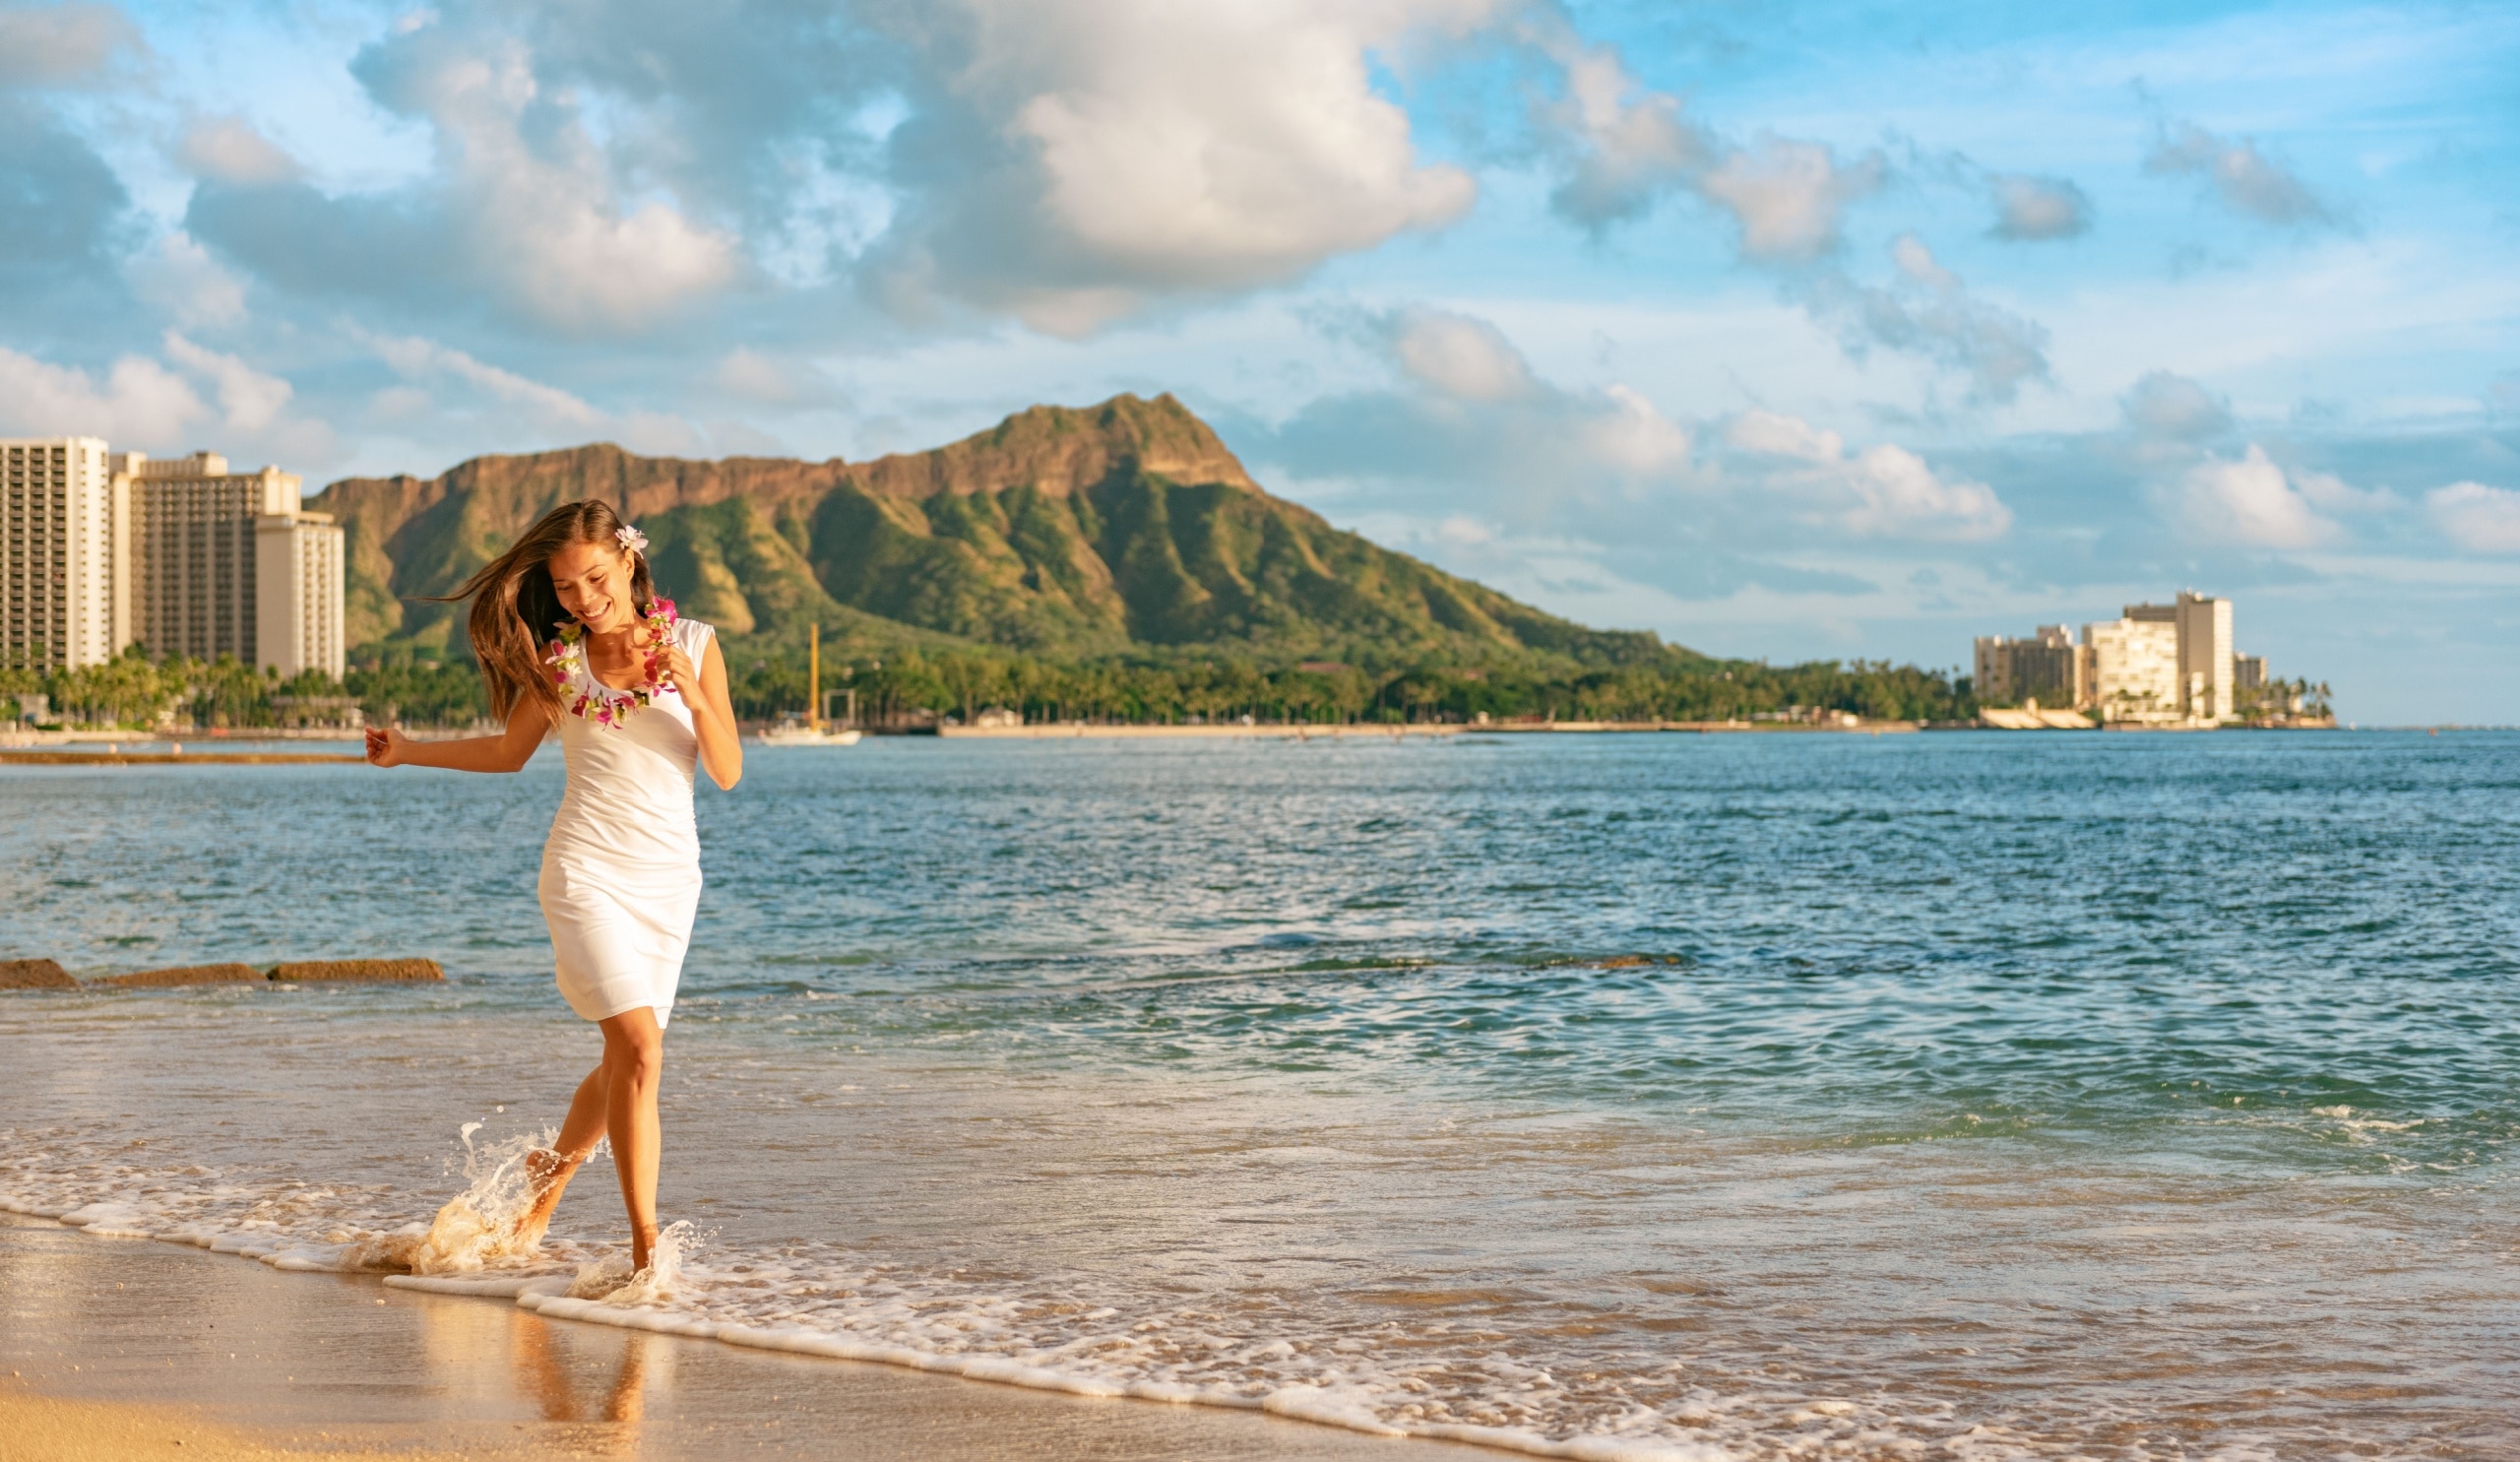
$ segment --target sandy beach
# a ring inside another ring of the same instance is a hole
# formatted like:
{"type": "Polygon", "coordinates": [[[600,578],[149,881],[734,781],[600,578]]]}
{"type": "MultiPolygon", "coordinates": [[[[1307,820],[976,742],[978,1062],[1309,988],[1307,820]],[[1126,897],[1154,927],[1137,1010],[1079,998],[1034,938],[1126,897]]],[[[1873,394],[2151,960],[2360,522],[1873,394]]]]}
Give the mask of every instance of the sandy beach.
{"type": "Polygon", "coordinates": [[[847,1456],[869,1459],[1320,1459],[1324,1462],[1494,1458],[1495,1452],[1439,1443],[1390,1441],[1257,1414],[1059,1396],[868,1365],[783,1357],[705,1342],[549,1319],[505,1303],[386,1289],[375,1277],[278,1273],[259,1264],[163,1242],[99,1239],[47,1222],[0,1214],[0,1277],[7,1297],[0,1368],[0,1460],[62,1462],[148,1456],[239,1459],[317,1453],[329,1458],[847,1456]]]}

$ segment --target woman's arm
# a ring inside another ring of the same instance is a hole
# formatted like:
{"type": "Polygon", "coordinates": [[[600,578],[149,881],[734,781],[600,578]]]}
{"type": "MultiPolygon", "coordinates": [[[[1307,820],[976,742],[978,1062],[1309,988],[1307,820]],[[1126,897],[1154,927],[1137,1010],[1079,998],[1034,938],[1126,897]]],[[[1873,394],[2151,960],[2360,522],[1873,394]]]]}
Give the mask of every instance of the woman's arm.
{"type": "Polygon", "coordinates": [[[703,768],[722,790],[731,790],[741,778],[742,750],[732,710],[728,681],[717,637],[713,634],[706,643],[696,678],[689,658],[676,647],[666,655],[666,676],[691,711],[703,768]]]}
{"type": "Polygon", "coordinates": [[[482,773],[514,773],[525,766],[550,728],[550,713],[537,702],[527,700],[514,707],[505,729],[497,735],[429,742],[414,741],[397,730],[370,728],[366,733],[367,760],[380,767],[410,765],[482,773]]]}

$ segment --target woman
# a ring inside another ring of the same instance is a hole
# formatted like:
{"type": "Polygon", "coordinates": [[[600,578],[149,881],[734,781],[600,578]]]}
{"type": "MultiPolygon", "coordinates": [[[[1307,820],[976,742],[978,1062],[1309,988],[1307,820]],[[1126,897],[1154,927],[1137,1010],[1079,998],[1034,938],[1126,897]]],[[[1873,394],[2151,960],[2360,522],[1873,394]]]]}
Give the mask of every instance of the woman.
{"type": "Polygon", "coordinates": [[[601,501],[586,500],[557,506],[452,597],[472,600],[468,629],[502,733],[453,741],[415,742],[395,730],[369,730],[366,750],[372,764],[505,773],[520,770],[556,724],[566,760],[567,786],[545,847],[537,891],[552,939],[558,987],[575,1012],[602,1029],[603,1058],[578,1087],[555,1148],[530,1160],[532,1199],[520,1238],[538,1239],[575,1169],[608,1136],[630,1222],[632,1270],[650,1269],[656,1243],[662,1048],[701,885],[692,796],[695,760],[721,789],[732,789],[741,774],[741,752],[723,659],[710,626],[674,616],[672,604],[655,597],[642,535],[601,501]]]}

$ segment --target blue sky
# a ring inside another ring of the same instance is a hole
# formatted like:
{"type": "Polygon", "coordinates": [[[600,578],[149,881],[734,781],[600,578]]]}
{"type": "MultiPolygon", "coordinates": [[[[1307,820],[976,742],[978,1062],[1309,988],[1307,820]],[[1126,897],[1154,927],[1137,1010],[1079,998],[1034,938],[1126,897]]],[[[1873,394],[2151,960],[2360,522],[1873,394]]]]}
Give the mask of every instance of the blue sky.
{"type": "Polygon", "coordinates": [[[1028,405],[1171,390],[1217,424],[1265,483],[1337,521],[1588,623],[1648,628],[1714,654],[1965,663],[1972,635],[2090,620],[2190,587],[2235,598],[2241,648],[2336,688],[2343,713],[2362,722],[2520,721],[2520,7],[1553,4],[1491,0],[925,0],[921,2],[307,4],[0,6],[0,201],[41,226],[0,230],[0,431],[92,433],[154,452],[207,446],[306,477],[440,470],[471,455],[614,439],[643,452],[862,457],[942,443],[1028,405]]]}

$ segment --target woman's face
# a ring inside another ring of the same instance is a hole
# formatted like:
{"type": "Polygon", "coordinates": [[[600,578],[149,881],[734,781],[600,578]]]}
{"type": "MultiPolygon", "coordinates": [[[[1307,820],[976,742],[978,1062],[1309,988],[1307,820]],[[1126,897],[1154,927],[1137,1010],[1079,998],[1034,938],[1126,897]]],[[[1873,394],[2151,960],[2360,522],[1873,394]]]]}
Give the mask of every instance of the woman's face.
{"type": "Polygon", "coordinates": [[[632,560],[612,545],[597,542],[580,542],[567,545],[549,559],[546,564],[559,604],[595,633],[605,633],[628,628],[638,617],[632,595],[632,560]]]}

